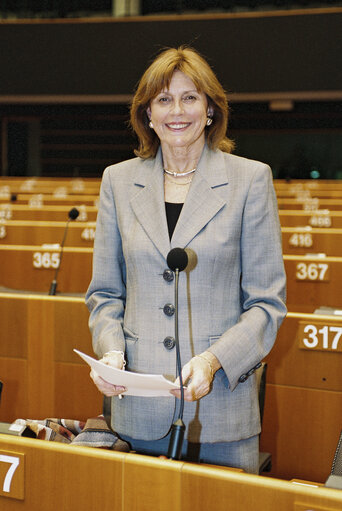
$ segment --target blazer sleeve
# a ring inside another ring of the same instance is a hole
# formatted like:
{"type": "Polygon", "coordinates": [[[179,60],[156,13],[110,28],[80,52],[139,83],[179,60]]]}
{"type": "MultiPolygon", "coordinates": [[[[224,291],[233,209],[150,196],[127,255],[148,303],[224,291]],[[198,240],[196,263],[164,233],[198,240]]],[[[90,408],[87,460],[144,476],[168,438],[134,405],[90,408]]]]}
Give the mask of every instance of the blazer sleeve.
{"type": "Polygon", "coordinates": [[[114,200],[114,196],[111,185],[109,168],[104,171],[100,192],[100,200],[96,226],[93,257],[93,272],[91,281],[85,297],[86,304],[90,312],[89,325],[93,339],[93,349],[100,359],[106,351],[114,350],[125,351],[125,341],[122,327],[126,295],[126,287],[125,283],[126,277],[125,264],[123,255],[121,238],[117,222],[117,218],[114,200]]]}
{"type": "Polygon", "coordinates": [[[228,378],[231,390],[253,373],[256,367],[270,351],[275,341],[278,329],[287,312],[285,304],[286,282],[282,252],[282,242],[277,203],[271,170],[267,165],[258,164],[250,183],[243,211],[240,254],[241,254],[241,314],[238,322],[226,331],[216,343],[212,345],[209,349],[219,360],[228,378]]]}

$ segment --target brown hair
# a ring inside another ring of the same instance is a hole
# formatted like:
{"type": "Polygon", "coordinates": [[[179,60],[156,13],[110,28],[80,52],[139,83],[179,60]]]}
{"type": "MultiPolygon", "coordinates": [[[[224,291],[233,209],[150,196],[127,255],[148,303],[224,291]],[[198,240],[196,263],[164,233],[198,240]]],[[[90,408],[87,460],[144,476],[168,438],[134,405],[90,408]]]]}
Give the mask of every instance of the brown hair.
{"type": "Polygon", "coordinates": [[[189,47],[181,46],[177,48],[169,48],[161,52],[144,73],[139,83],[132,102],[130,113],[130,123],[139,140],[139,149],[135,151],[135,155],[145,158],[154,157],[159,146],[159,139],[154,130],[149,127],[149,120],[146,112],[151,100],[163,90],[168,89],[175,70],[179,70],[188,76],[194,83],[198,91],[206,94],[209,106],[213,107],[213,122],[206,130],[206,137],[209,147],[213,149],[220,149],[225,152],[231,152],[235,144],[226,137],[228,115],[228,105],[226,93],[208,63],[197,51],[189,47]]]}

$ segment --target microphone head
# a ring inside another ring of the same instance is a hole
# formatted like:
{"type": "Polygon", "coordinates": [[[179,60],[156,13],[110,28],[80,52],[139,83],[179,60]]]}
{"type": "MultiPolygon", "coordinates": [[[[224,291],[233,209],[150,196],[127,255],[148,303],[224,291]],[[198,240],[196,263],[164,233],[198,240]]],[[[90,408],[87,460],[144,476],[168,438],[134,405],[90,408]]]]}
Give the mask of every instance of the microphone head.
{"type": "Polygon", "coordinates": [[[79,215],[79,210],[75,207],[71,209],[68,214],[70,220],[75,220],[79,215]]]}
{"type": "Polygon", "coordinates": [[[167,263],[169,268],[174,272],[177,268],[179,271],[183,271],[187,266],[188,262],[188,256],[186,252],[183,248],[174,248],[168,253],[167,258],[167,263]]]}

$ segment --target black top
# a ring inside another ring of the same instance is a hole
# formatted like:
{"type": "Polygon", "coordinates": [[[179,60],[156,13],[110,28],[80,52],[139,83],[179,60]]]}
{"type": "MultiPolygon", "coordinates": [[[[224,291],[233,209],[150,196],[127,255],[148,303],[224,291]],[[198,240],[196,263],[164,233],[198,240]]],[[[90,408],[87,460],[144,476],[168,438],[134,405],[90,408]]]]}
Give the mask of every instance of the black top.
{"type": "Polygon", "coordinates": [[[183,203],[173,203],[165,202],[166,215],[170,240],[171,240],[177,222],[183,206],[183,203]]]}

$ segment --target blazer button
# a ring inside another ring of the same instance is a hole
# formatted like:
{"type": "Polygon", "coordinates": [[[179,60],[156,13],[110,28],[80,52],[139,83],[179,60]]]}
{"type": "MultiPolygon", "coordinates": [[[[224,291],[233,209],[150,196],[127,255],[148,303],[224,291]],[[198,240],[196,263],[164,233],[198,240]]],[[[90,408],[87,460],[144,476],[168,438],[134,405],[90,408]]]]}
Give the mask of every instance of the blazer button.
{"type": "Polygon", "coordinates": [[[173,316],[175,312],[175,306],[172,304],[165,304],[163,308],[163,311],[165,315],[169,316],[173,316]]]}
{"type": "Polygon", "coordinates": [[[163,342],[164,346],[167,350],[172,350],[174,348],[175,344],[175,339],[172,337],[169,336],[165,338],[163,342]]]}
{"type": "Polygon", "coordinates": [[[163,273],[163,277],[165,281],[169,282],[173,281],[174,277],[173,271],[169,269],[165,269],[163,273]]]}
{"type": "Polygon", "coordinates": [[[245,382],[248,378],[247,374],[242,374],[238,379],[239,382],[241,383],[245,382]]]}

